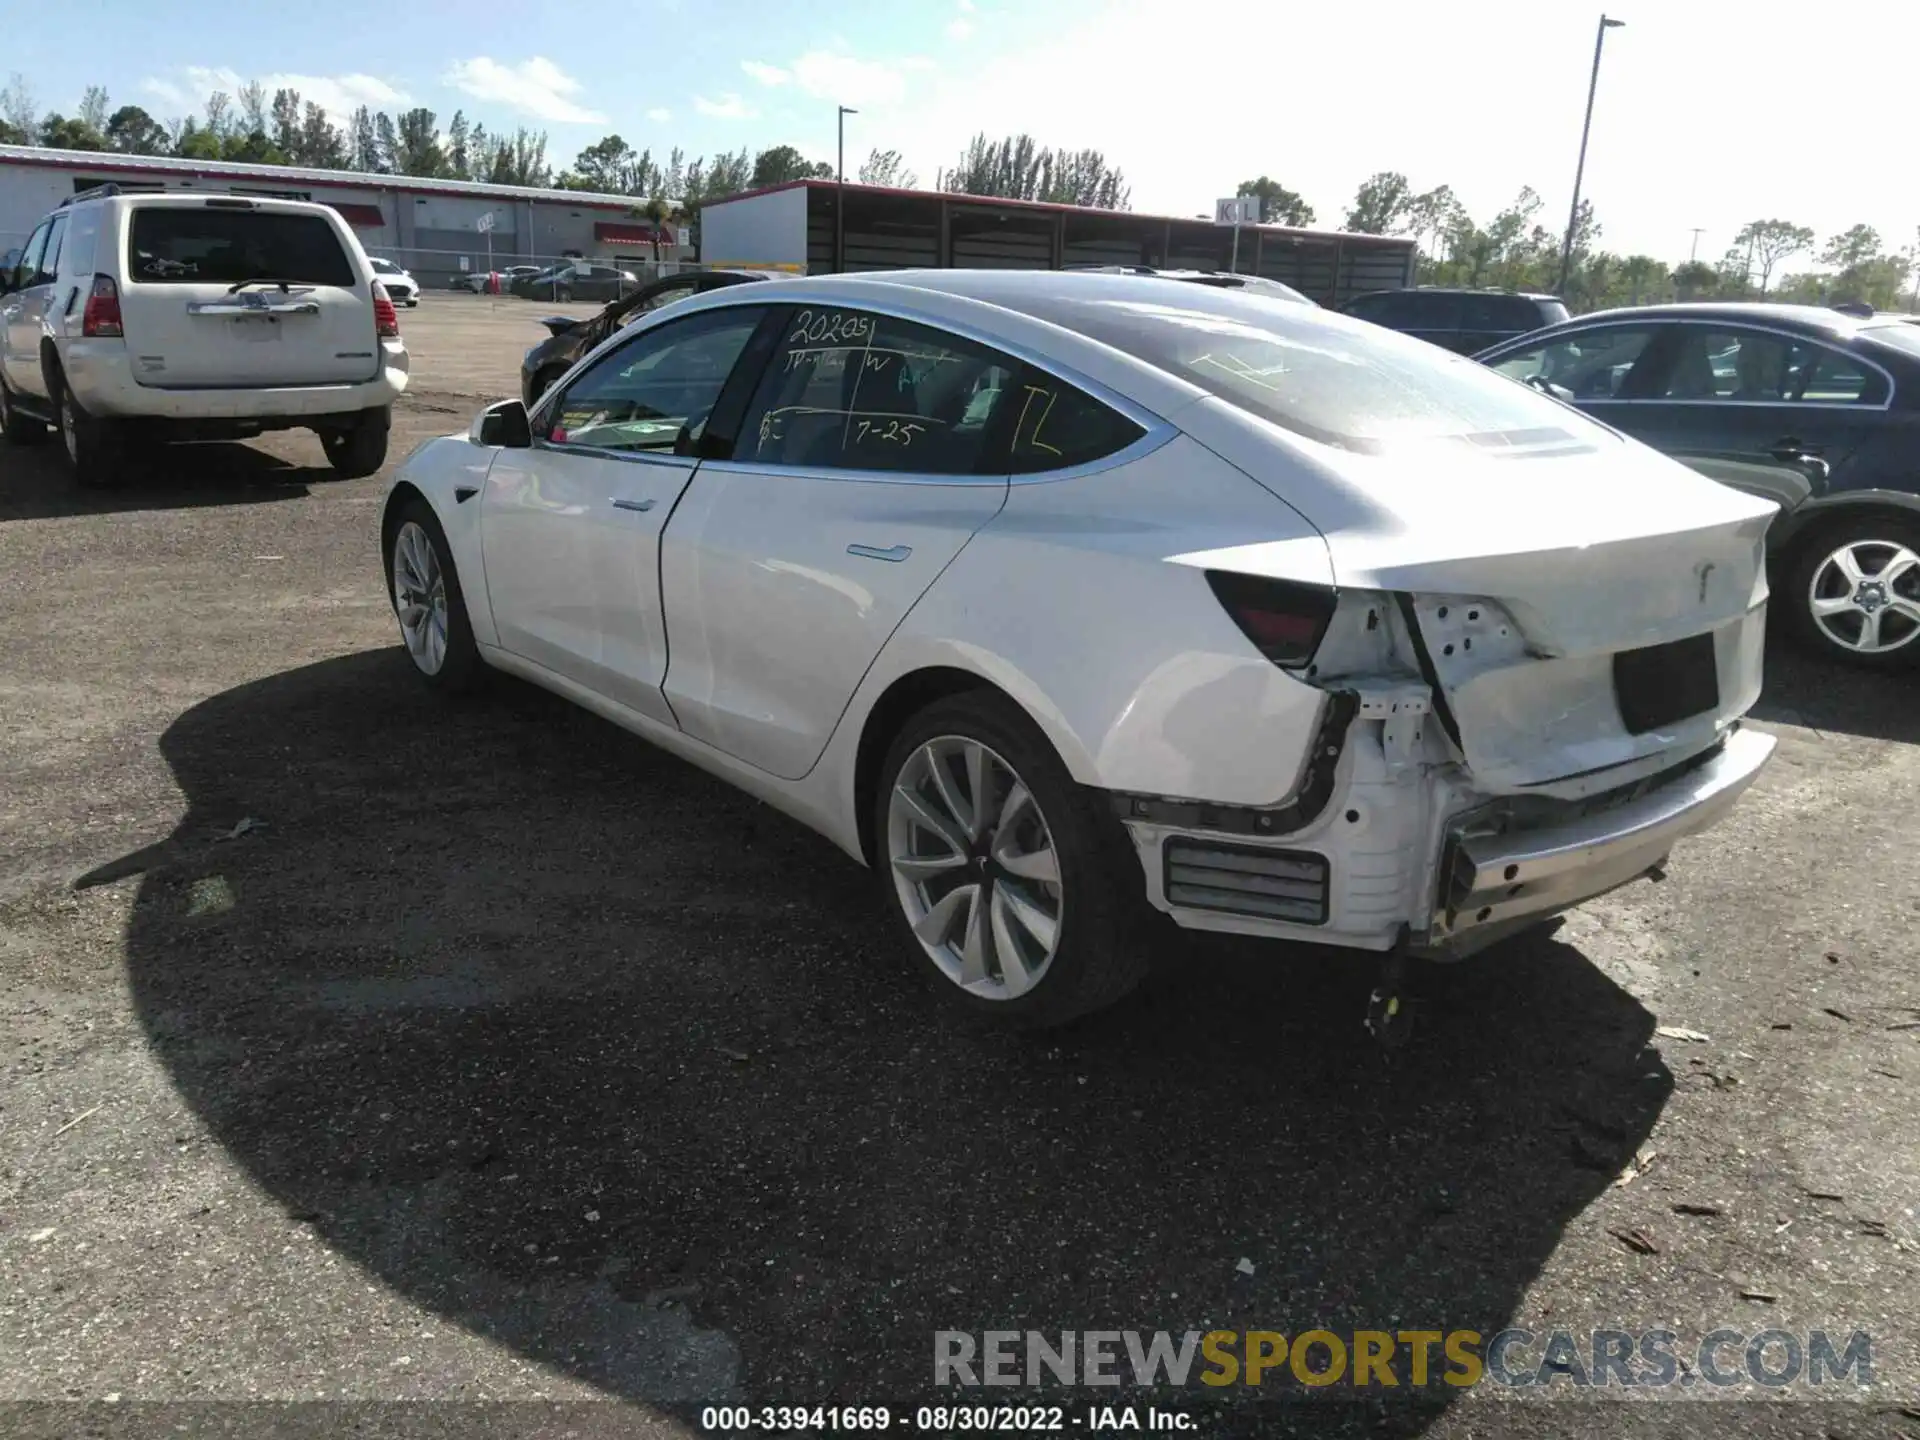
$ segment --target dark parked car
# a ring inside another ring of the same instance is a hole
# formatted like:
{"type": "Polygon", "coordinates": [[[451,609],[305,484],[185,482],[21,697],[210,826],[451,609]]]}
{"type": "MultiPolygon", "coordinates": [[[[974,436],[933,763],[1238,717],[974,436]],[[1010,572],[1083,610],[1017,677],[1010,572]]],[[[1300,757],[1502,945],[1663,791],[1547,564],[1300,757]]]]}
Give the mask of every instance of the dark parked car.
{"type": "Polygon", "coordinates": [[[648,284],[607,306],[597,315],[584,320],[554,315],[542,319],[551,336],[525,353],[522,369],[522,395],[528,409],[574,364],[622,326],[646,314],[684,298],[718,288],[763,280],[769,277],[756,271],[718,270],[669,276],[648,284]]]}
{"type": "Polygon", "coordinates": [[[1810,305],[1687,304],[1601,312],[1486,351],[1475,358],[1513,379],[1532,385],[1722,482],[1781,504],[1768,535],[1774,604],[1799,638],[1823,652],[1863,665],[1889,667],[1920,663],[1920,328],[1886,316],[1856,317],[1810,305]]]}
{"type": "Polygon", "coordinates": [[[1569,313],[1564,303],[1554,296],[1495,291],[1430,287],[1373,292],[1357,297],[1341,308],[1344,313],[1411,335],[1467,356],[1506,340],[1567,321],[1569,313]]]}
{"type": "Polygon", "coordinates": [[[641,283],[633,273],[610,266],[571,263],[550,268],[534,275],[516,278],[511,285],[512,294],[520,297],[561,301],[580,300],[615,300],[632,293],[641,283]]]}

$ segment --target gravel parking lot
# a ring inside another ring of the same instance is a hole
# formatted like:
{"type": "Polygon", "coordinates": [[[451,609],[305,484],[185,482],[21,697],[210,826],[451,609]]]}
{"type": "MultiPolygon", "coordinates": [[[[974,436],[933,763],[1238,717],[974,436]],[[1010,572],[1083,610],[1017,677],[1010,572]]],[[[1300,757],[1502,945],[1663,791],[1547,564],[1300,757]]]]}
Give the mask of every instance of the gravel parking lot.
{"type": "MultiPolygon", "coordinates": [[[[1873,1389],[1729,1408],[1682,1386],[1657,1403],[1467,1393],[1428,1407],[1378,1397],[1269,1412],[1245,1389],[1180,1396],[1210,1433],[1659,1434],[1919,1434],[1920,1368],[1920,945],[1920,681],[1829,671],[1776,646],[1760,720],[1782,739],[1777,761],[1726,827],[1681,848],[1669,878],[1585,906],[1557,930],[1424,979],[1415,1045],[1388,1064],[1360,1028],[1370,970],[1337,957],[1187,941],[1154,993],[1041,1040],[982,1034],[942,1018],[901,961],[863,871],[791,823],[592,717],[515,683],[450,707],[414,683],[383,594],[375,531],[386,478],[334,482],[311,436],[175,450],[108,493],[73,492],[52,448],[0,453],[0,1391],[0,1432],[62,1434],[157,1401],[619,1401],[571,1410],[367,1410],[362,1430],[534,1433],[542,1415],[579,1433],[695,1434],[706,1402],[928,1404],[935,1330],[1361,1328],[1871,1332],[1873,1389]]],[[[544,303],[432,294],[403,316],[416,383],[397,415],[392,460],[516,387],[544,303]]],[[[239,1433],[327,1413],[212,1407],[146,1417],[239,1433]]]]}

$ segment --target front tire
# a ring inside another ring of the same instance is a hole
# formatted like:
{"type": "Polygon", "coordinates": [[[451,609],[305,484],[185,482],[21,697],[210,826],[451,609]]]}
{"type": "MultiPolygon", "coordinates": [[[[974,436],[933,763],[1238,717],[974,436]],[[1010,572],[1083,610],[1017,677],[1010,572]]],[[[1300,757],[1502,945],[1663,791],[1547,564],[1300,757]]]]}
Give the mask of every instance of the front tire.
{"type": "Polygon", "coordinates": [[[417,498],[402,507],[387,532],[385,555],[390,600],[401,630],[403,645],[417,673],[431,687],[453,693],[472,689],[483,673],[458,576],[444,532],[429,504],[417,498]]]}
{"type": "Polygon", "coordinates": [[[897,736],[882,765],[874,815],[875,859],[883,890],[923,975],[946,1005],[998,1024],[1025,1030],[1059,1025],[1119,1001],[1147,976],[1153,939],[1160,929],[1144,899],[1142,870],[1118,822],[1069,773],[1042,733],[1017,706],[991,691],[975,691],[936,702],[914,716],[897,736]]]}
{"type": "Polygon", "coordinates": [[[361,413],[352,423],[342,429],[323,431],[320,437],[330,466],[342,478],[360,478],[377,473],[386,460],[390,429],[390,414],[385,410],[370,410],[361,413]]]}
{"type": "Polygon", "coordinates": [[[1858,667],[1888,670],[1920,666],[1920,522],[1903,516],[1879,513],[1843,518],[1811,535],[1799,547],[1788,578],[1789,617],[1796,639],[1815,652],[1858,667]]]}

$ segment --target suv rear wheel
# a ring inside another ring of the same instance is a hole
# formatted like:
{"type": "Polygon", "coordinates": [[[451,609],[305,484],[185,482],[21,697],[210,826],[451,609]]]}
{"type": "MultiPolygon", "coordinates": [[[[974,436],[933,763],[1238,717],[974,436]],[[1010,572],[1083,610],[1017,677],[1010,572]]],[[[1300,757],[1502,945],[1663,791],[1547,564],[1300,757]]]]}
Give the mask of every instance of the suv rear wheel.
{"type": "Polygon", "coordinates": [[[331,467],[343,478],[359,478],[375,474],[386,461],[390,428],[390,413],[385,410],[371,410],[363,412],[347,425],[320,431],[322,443],[331,467]]]}
{"type": "Polygon", "coordinates": [[[52,386],[57,422],[75,481],[81,488],[106,488],[117,483],[125,456],[118,429],[112,422],[90,415],[73,395],[62,375],[56,374],[52,386]]]}

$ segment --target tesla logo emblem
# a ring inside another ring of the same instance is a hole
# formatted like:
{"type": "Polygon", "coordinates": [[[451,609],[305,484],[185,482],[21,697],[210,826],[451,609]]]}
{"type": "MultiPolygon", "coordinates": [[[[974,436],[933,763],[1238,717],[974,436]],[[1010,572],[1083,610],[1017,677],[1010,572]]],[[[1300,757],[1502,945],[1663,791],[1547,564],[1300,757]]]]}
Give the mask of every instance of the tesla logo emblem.
{"type": "Polygon", "coordinates": [[[1699,603],[1703,604],[1706,602],[1709,578],[1716,567],[1713,562],[1704,562],[1696,568],[1699,579],[1699,603]]]}

